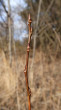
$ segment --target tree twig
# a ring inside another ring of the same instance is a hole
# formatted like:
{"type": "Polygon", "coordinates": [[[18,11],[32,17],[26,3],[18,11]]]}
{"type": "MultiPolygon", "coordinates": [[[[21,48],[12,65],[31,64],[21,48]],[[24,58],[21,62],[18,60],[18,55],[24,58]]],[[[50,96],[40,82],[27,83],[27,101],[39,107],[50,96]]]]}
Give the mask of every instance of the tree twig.
{"type": "Polygon", "coordinates": [[[30,45],[32,33],[32,29],[31,25],[32,21],[30,17],[30,13],[28,19],[29,31],[29,36],[28,43],[27,50],[26,63],[25,70],[24,71],[26,83],[27,92],[28,98],[28,102],[29,110],[31,110],[31,104],[30,100],[31,96],[31,91],[29,87],[28,78],[28,67],[29,57],[30,45]]]}

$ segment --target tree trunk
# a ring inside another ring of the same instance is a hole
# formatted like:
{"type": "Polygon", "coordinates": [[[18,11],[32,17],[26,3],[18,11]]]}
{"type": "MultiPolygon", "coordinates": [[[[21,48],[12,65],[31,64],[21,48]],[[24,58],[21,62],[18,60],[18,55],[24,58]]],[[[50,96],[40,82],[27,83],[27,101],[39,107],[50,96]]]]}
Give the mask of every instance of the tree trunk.
{"type": "Polygon", "coordinates": [[[8,0],[8,22],[9,34],[9,63],[11,68],[12,64],[12,48],[11,43],[12,39],[11,34],[12,36],[11,27],[11,13],[10,4],[10,0],[8,0]]]}

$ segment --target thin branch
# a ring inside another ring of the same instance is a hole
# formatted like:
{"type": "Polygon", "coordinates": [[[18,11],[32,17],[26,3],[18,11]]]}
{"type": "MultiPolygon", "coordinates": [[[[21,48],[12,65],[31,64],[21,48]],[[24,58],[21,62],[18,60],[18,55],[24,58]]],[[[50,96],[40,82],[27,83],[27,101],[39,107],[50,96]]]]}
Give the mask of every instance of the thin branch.
{"type": "Polygon", "coordinates": [[[29,27],[29,36],[27,49],[27,53],[26,60],[26,64],[24,72],[25,76],[26,84],[27,91],[28,99],[29,110],[31,110],[31,101],[30,103],[31,92],[29,87],[28,78],[28,67],[29,57],[30,45],[32,33],[32,29],[31,24],[32,22],[29,14],[28,22],[29,24],[28,23],[29,27]]]}
{"type": "Polygon", "coordinates": [[[6,13],[8,14],[8,10],[7,12],[4,2],[1,0],[0,1],[6,13]]]}

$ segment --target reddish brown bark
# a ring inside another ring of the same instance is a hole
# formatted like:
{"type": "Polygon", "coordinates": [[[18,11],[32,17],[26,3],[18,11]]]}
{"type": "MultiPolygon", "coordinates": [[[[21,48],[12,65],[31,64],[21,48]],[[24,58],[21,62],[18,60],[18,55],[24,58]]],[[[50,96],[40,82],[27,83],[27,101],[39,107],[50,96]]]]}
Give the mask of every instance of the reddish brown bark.
{"type": "Polygon", "coordinates": [[[30,100],[31,96],[31,92],[29,87],[28,78],[28,67],[29,57],[30,45],[32,33],[32,29],[31,25],[32,21],[30,17],[30,13],[29,15],[28,21],[29,29],[29,36],[28,43],[27,50],[26,63],[25,70],[24,71],[26,83],[27,92],[28,98],[28,102],[29,110],[31,110],[31,101],[30,100]]]}

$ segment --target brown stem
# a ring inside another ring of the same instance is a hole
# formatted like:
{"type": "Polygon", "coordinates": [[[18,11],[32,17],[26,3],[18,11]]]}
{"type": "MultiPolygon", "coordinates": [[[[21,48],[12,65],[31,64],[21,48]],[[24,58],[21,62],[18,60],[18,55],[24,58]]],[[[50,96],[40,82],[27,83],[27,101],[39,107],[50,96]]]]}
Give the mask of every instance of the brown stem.
{"type": "Polygon", "coordinates": [[[28,102],[29,110],[31,110],[31,101],[30,100],[31,96],[31,92],[29,87],[28,78],[28,67],[29,57],[30,45],[32,33],[32,29],[31,25],[32,21],[31,22],[30,13],[29,15],[28,21],[29,29],[29,36],[28,43],[27,50],[26,63],[25,70],[24,71],[26,83],[27,92],[28,98],[28,102]]]}

